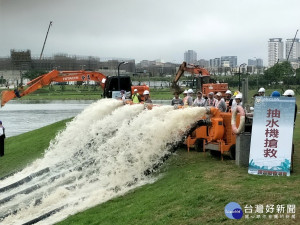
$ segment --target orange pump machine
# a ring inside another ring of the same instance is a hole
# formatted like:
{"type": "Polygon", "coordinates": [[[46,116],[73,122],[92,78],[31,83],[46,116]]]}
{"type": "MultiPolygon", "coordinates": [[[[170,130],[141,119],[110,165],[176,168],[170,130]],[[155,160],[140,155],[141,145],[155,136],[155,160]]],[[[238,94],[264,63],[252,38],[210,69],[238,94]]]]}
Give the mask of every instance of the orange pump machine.
{"type": "MultiPolygon", "coordinates": [[[[189,151],[190,147],[194,147],[196,151],[204,151],[209,150],[212,154],[220,152],[221,156],[226,153],[229,154],[232,159],[235,159],[235,152],[236,136],[233,132],[231,123],[232,117],[232,112],[220,112],[217,108],[211,107],[207,109],[207,117],[203,118],[204,119],[198,121],[197,125],[191,130],[190,135],[186,138],[185,143],[189,151]]],[[[236,125],[239,126],[240,122],[240,115],[238,114],[236,118],[236,125]]]]}

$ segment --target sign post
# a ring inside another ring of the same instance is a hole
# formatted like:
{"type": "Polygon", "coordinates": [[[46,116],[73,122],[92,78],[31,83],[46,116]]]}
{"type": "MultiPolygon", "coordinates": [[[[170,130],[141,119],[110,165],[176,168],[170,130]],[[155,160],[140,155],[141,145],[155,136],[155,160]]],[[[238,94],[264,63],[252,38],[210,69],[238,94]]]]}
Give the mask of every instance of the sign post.
{"type": "Polygon", "coordinates": [[[248,174],[252,174],[278,176],[290,176],[293,134],[294,124],[295,102],[295,98],[291,97],[256,97],[254,106],[255,110],[253,120],[252,134],[250,150],[248,174]]]}

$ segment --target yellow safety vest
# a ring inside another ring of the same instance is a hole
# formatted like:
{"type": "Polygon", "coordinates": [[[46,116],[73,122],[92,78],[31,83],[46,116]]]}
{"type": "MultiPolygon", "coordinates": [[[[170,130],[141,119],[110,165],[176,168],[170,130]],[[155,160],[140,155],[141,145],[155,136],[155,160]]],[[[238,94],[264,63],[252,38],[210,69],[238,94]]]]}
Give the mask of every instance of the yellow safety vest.
{"type": "Polygon", "coordinates": [[[132,98],[133,103],[139,103],[139,97],[138,99],[139,94],[137,93],[138,94],[134,94],[133,93],[132,98]]]}

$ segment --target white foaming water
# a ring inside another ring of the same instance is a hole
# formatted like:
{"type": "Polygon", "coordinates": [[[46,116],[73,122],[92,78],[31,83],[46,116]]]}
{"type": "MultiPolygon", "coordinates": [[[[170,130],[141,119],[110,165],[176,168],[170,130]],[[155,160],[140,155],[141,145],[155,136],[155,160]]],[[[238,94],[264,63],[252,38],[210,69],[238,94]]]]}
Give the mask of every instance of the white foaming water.
{"type": "Polygon", "coordinates": [[[57,135],[48,148],[43,158],[36,161],[22,171],[0,182],[0,188],[15,182],[33,173],[49,167],[49,171],[16,188],[0,194],[0,200],[29,188],[38,187],[26,194],[21,194],[7,202],[0,204],[0,217],[11,211],[18,210],[17,214],[8,216],[0,223],[7,224],[22,224],[58,208],[63,209],[37,224],[52,224],[62,220],[69,215],[79,212],[115,197],[123,194],[134,188],[155,181],[151,176],[146,176],[144,172],[162,161],[162,157],[169,153],[170,145],[180,141],[184,133],[193,123],[202,118],[206,109],[197,107],[180,110],[175,110],[170,106],[163,106],[155,107],[151,110],[144,110],[142,105],[127,105],[123,106],[121,101],[110,99],[105,99],[92,104],[67,125],[66,129],[57,135]]]}

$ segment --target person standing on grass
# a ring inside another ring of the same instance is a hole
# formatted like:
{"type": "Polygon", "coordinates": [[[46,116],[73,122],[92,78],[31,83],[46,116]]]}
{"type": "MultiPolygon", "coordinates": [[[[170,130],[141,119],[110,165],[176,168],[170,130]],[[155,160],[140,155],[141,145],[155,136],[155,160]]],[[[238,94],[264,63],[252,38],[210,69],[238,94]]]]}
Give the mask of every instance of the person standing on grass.
{"type": "MultiPolygon", "coordinates": [[[[294,91],[290,89],[289,89],[285,91],[283,95],[283,96],[288,97],[294,97],[295,95],[294,91]]],[[[295,104],[295,108],[294,119],[294,123],[295,123],[297,115],[298,109],[296,102],[295,104]]]]}
{"type": "Polygon", "coordinates": [[[2,125],[2,121],[0,121],[0,157],[3,157],[4,155],[4,145],[5,133],[5,129],[2,125]]]}
{"type": "Polygon", "coordinates": [[[179,96],[179,92],[174,92],[174,97],[171,102],[171,105],[177,107],[179,106],[177,105],[183,106],[184,105],[183,101],[179,96]]]}
{"type": "Polygon", "coordinates": [[[207,104],[205,97],[204,99],[202,93],[203,92],[199,91],[197,93],[197,97],[194,101],[193,105],[199,107],[205,107],[207,104]]]}
{"type": "Polygon", "coordinates": [[[134,92],[131,98],[132,98],[132,102],[135,104],[140,103],[141,102],[141,98],[139,94],[137,89],[134,89],[134,92]]]}
{"type": "Polygon", "coordinates": [[[152,101],[150,97],[150,92],[147,90],[146,89],[143,93],[144,97],[144,108],[150,110],[152,109],[153,105],[152,101]]]}
{"type": "Polygon", "coordinates": [[[217,101],[216,106],[220,111],[221,112],[226,112],[227,106],[226,108],[226,104],[224,98],[222,98],[222,94],[223,93],[219,92],[216,94],[217,101]]]}
{"type": "Polygon", "coordinates": [[[214,94],[215,93],[211,92],[208,94],[207,105],[207,106],[211,106],[216,107],[217,101],[218,100],[214,98],[214,94]]]}

